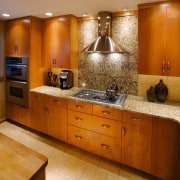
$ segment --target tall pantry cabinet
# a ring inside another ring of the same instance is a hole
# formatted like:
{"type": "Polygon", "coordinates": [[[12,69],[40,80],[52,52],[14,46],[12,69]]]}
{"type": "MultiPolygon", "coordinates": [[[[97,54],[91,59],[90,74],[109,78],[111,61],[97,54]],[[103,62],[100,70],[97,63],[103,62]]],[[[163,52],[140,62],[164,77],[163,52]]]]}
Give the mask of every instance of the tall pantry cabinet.
{"type": "Polygon", "coordinates": [[[180,2],[176,1],[168,1],[166,2],[160,2],[156,3],[142,4],[138,6],[139,10],[138,11],[138,22],[139,58],[139,65],[138,70],[139,74],[157,75],[180,76],[180,60],[179,62],[180,52],[179,50],[180,44],[180,2]]]}
{"type": "Polygon", "coordinates": [[[45,19],[43,22],[43,33],[42,37],[43,41],[43,49],[42,53],[44,62],[48,63],[49,66],[53,68],[66,68],[68,69],[77,68],[78,52],[78,24],[77,19],[75,16],[71,15],[64,15],[66,16],[61,16],[45,19]]]}
{"type": "MultiPolygon", "coordinates": [[[[19,18],[5,21],[5,56],[20,57],[27,57],[29,58],[28,65],[28,91],[32,88],[40,86],[44,84],[44,72],[46,68],[42,66],[41,50],[42,36],[42,20],[38,18],[31,16],[26,16],[28,17],[19,18]]],[[[8,118],[24,125],[29,126],[29,109],[17,105],[10,102],[6,104],[6,118],[8,118]]]]}

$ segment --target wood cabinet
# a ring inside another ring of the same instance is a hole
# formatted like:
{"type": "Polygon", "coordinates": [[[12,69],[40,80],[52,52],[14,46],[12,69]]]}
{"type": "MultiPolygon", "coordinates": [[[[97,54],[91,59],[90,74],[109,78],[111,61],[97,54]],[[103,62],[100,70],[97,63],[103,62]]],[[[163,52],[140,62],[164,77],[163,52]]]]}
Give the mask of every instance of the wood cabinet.
{"type": "Polygon", "coordinates": [[[90,104],[85,102],[79,101],[68,100],[68,141],[69,143],[88,151],[115,161],[120,162],[121,160],[121,130],[122,112],[108,107],[98,105],[96,109],[96,104],[90,104]],[[114,117],[119,117],[119,119],[114,119],[114,117]],[[106,118],[103,116],[107,116],[106,118]],[[95,141],[92,139],[96,139],[95,141]]]}
{"type": "Polygon", "coordinates": [[[129,112],[124,111],[123,114],[122,136],[122,163],[141,170],[148,172],[150,171],[151,159],[151,145],[152,125],[152,120],[151,116],[147,116],[142,114],[129,112]]]}
{"type": "Polygon", "coordinates": [[[29,58],[28,67],[28,85],[29,89],[30,89],[46,84],[47,80],[47,73],[49,69],[49,67],[44,61],[41,54],[42,50],[42,19],[31,16],[27,16],[27,17],[18,18],[18,19],[9,20],[5,21],[5,55],[8,56],[20,57],[25,56],[29,58]]]}
{"type": "Polygon", "coordinates": [[[30,117],[31,117],[30,122],[30,126],[34,129],[44,133],[61,140],[66,141],[67,141],[67,101],[64,99],[43,94],[32,92],[31,91],[30,100],[31,104],[30,109],[30,117]]]}
{"type": "Polygon", "coordinates": [[[159,118],[153,118],[152,142],[152,153],[151,172],[152,174],[163,179],[178,179],[178,155],[179,151],[178,147],[179,139],[179,124],[176,122],[171,120],[159,118]]]}
{"type": "Polygon", "coordinates": [[[5,52],[7,56],[29,56],[30,52],[30,23],[31,25],[30,19],[28,19],[22,18],[24,19],[19,19],[6,21],[5,28],[6,26],[5,35],[5,52]]]}
{"type": "Polygon", "coordinates": [[[178,172],[178,179],[180,179],[180,125],[179,128],[179,152],[178,156],[179,154],[179,159],[178,170],[179,174],[178,172]]]}
{"type": "Polygon", "coordinates": [[[179,35],[180,28],[179,23],[180,25],[180,2],[174,1],[167,1],[169,2],[155,3],[145,4],[139,5],[138,16],[138,37],[139,47],[138,72],[139,74],[162,75],[176,76],[180,76],[180,63],[179,59],[180,53],[179,49],[180,45],[180,33],[179,35]]]}
{"type": "Polygon", "coordinates": [[[77,18],[71,15],[66,15],[68,16],[62,16],[53,18],[45,19],[43,22],[43,59],[45,59],[45,62],[49,62],[51,65],[51,67],[64,68],[77,68],[78,50],[78,27],[77,18]]]}
{"type": "Polygon", "coordinates": [[[7,118],[16,122],[22,124],[26,126],[29,126],[29,109],[16,105],[17,104],[7,102],[6,105],[6,118],[7,118]]]}

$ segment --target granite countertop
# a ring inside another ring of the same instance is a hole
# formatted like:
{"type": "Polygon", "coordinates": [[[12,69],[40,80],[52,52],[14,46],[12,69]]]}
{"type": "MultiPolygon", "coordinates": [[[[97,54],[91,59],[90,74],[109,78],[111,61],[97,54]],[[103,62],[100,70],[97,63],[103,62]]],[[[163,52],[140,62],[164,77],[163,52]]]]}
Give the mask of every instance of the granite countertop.
{"type": "MultiPolygon", "coordinates": [[[[165,103],[148,102],[146,98],[138,96],[130,95],[128,95],[123,107],[121,107],[117,105],[109,104],[108,106],[124,110],[141,113],[154,116],[171,119],[176,121],[180,123],[180,102],[171,102],[169,101],[165,103]]],[[[74,87],[68,90],[63,90],[59,88],[47,86],[42,86],[37,88],[31,89],[31,91],[45,94],[72,99],[74,99],[79,100],[76,98],[71,96],[81,90],[81,88],[74,87]]],[[[98,104],[106,105],[107,107],[107,104],[99,103],[98,101],[98,104]]],[[[81,98],[81,101],[88,101],[86,100],[82,100],[81,98]]],[[[97,102],[93,102],[91,103],[95,103],[97,102]]]]}

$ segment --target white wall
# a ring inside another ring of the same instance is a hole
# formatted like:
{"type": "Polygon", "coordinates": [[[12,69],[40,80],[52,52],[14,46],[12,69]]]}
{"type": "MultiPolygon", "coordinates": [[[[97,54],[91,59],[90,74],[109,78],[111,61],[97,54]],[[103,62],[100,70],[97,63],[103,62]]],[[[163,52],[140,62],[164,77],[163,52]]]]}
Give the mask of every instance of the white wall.
{"type": "Polygon", "coordinates": [[[5,72],[4,57],[4,24],[1,20],[0,23],[0,121],[5,119],[5,85],[4,76],[5,72]]]}

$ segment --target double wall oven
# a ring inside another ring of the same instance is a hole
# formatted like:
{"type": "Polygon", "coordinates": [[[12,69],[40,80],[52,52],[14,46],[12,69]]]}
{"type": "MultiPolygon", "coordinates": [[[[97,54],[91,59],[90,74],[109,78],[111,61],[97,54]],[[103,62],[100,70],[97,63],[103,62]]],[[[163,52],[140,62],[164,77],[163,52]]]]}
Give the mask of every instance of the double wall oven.
{"type": "Polygon", "coordinates": [[[6,95],[7,101],[15,103],[18,105],[25,107],[28,107],[29,103],[28,98],[29,97],[28,92],[28,62],[29,58],[27,57],[6,57],[6,95]]]}

